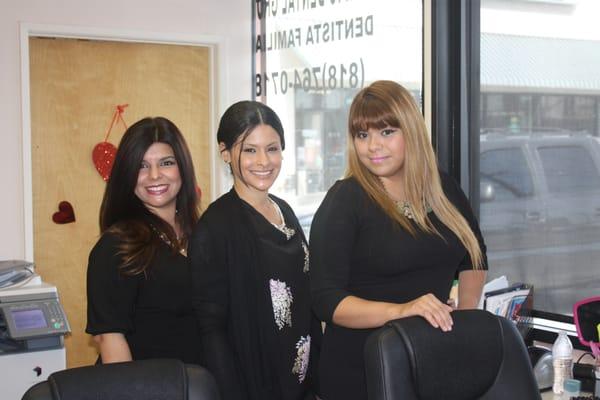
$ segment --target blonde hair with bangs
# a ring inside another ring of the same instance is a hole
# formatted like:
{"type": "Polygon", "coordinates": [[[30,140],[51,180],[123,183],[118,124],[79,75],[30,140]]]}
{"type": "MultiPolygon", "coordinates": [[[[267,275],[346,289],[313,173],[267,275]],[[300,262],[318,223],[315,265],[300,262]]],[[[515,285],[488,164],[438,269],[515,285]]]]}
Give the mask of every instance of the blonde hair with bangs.
{"type": "Polygon", "coordinates": [[[441,236],[428,217],[427,209],[428,205],[442,223],[456,235],[469,254],[475,269],[482,268],[483,258],[478,240],[466,220],[453,204],[448,200],[443,191],[439,175],[437,163],[422,115],[410,92],[396,82],[381,80],[373,83],[359,92],[355,97],[350,108],[348,127],[348,166],[345,177],[354,177],[372,199],[385,213],[413,236],[417,233],[413,225],[398,209],[395,203],[386,192],[380,179],[367,168],[359,159],[355,149],[354,140],[357,134],[370,128],[382,129],[388,126],[401,129],[405,143],[404,170],[404,193],[411,206],[413,220],[422,231],[441,236]]]}

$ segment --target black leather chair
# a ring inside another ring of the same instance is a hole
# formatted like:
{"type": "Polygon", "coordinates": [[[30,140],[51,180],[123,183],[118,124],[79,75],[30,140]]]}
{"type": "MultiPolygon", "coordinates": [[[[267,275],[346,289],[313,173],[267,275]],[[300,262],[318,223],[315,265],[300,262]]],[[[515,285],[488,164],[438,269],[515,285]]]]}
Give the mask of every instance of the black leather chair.
{"type": "Polygon", "coordinates": [[[374,332],[368,339],[365,346],[366,375],[369,400],[529,400],[541,399],[533,373],[525,345],[513,322],[481,310],[457,311],[452,313],[454,323],[452,331],[444,332],[431,326],[426,320],[420,317],[411,317],[388,322],[385,326],[374,332]]]}
{"type": "Polygon", "coordinates": [[[24,395],[22,400],[139,400],[219,400],[218,388],[212,375],[204,368],[194,365],[187,365],[178,360],[164,359],[154,359],[112,364],[89,366],[69,369],[52,373],[47,380],[32,386],[24,395]]]}

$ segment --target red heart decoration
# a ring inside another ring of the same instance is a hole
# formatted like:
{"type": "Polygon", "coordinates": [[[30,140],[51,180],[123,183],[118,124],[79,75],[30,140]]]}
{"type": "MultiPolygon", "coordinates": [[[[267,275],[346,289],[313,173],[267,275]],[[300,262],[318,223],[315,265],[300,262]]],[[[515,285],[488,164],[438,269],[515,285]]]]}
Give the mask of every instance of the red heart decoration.
{"type": "Polygon", "coordinates": [[[92,154],[92,159],[95,166],[97,170],[102,177],[104,181],[108,180],[110,176],[117,149],[112,143],[105,141],[97,144],[94,148],[92,154]]]}
{"type": "Polygon", "coordinates": [[[54,213],[52,217],[53,222],[60,224],[65,224],[75,222],[75,217],[73,208],[71,204],[67,201],[61,201],[58,207],[59,211],[54,213]]]}

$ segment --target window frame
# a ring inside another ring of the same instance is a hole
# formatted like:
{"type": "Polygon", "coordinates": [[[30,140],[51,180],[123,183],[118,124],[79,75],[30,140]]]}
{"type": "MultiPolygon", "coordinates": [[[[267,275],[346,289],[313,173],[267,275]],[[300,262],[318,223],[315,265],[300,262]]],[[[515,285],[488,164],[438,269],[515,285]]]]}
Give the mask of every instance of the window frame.
{"type": "MultiPolygon", "coordinates": [[[[480,141],[480,14],[481,0],[431,0],[432,36],[432,89],[431,98],[436,100],[432,102],[432,142],[437,155],[440,168],[455,178],[469,199],[474,213],[479,219],[480,213],[480,194],[479,190],[480,168],[479,161],[480,141]]],[[[566,315],[533,309],[527,317],[532,326],[526,338],[528,345],[537,340],[552,344],[561,328],[575,334],[573,317],[566,315]]],[[[569,337],[577,349],[586,350],[575,337],[569,337]]]]}

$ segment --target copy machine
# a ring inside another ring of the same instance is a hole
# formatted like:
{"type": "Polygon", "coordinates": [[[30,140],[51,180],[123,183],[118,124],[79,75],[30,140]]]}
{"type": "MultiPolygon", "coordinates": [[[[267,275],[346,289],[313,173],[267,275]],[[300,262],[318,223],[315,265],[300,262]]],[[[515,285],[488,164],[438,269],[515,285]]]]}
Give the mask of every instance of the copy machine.
{"type": "Polygon", "coordinates": [[[66,357],[64,345],[64,337],[70,330],[65,313],[59,301],[56,287],[43,282],[40,276],[35,273],[33,264],[23,261],[9,260],[0,262],[0,398],[8,400],[18,400],[29,387],[38,382],[45,380],[49,374],[66,368],[66,357]]]}

